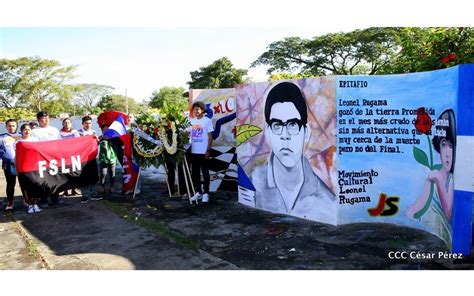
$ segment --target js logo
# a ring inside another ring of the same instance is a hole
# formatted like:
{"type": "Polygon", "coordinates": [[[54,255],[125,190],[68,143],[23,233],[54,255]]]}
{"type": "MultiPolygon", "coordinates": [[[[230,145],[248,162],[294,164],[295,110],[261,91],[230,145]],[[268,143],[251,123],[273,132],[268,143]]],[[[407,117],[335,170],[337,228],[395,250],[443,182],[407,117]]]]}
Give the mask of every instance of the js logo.
{"type": "Polygon", "coordinates": [[[395,215],[398,211],[398,207],[399,197],[394,196],[388,197],[385,193],[381,193],[379,197],[379,201],[377,207],[375,208],[368,209],[368,211],[369,215],[374,217],[379,216],[390,216],[395,215]]]}

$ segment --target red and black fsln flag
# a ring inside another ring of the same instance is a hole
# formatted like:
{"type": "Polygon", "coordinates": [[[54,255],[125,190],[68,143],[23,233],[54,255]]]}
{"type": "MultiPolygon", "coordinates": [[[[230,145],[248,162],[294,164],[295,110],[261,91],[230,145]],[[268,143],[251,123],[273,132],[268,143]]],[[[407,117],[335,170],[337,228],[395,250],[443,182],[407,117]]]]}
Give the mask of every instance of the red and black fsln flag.
{"type": "Polygon", "coordinates": [[[18,176],[21,183],[27,191],[30,196],[53,195],[69,189],[80,187],[97,183],[98,179],[98,174],[96,157],[98,152],[98,144],[96,139],[92,136],[86,136],[77,138],[39,142],[29,142],[25,141],[19,142],[16,147],[16,160],[18,176]]]}

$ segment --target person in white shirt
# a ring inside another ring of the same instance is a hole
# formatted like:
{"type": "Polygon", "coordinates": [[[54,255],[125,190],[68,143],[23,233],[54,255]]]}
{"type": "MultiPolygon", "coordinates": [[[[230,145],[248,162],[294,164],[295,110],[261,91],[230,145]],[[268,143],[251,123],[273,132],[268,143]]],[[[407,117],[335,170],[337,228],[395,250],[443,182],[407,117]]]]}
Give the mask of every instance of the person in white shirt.
{"type": "MultiPolygon", "coordinates": [[[[48,113],[45,111],[41,111],[37,113],[37,118],[39,126],[31,130],[31,136],[38,139],[38,141],[43,141],[56,140],[60,139],[60,133],[58,129],[49,125],[50,122],[48,113]]],[[[40,196],[40,204],[43,209],[49,206],[47,200],[47,196],[40,196]]],[[[59,198],[59,194],[51,195],[51,204],[58,204],[59,198]]]]}
{"type": "Polygon", "coordinates": [[[214,131],[211,119],[205,116],[206,108],[205,104],[202,102],[194,102],[192,108],[194,117],[191,121],[192,128],[191,131],[191,151],[192,173],[192,178],[196,193],[191,199],[191,201],[196,201],[201,198],[203,203],[209,203],[209,191],[210,181],[208,161],[210,156],[210,149],[212,144],[213,138],[212,136],[214,131]],[[200,171],[202,171],[204,180],[202,189],[201,184],[200,171]]]}
{"type": "Polygon", "coordinates": [[[48,113],[45,111],[41,111],[37,113],[37,118],[39,126],[38,127],[33,129],[31,135],[32,136],[36,138],[40,141],[42,141],[55,140],[60,139],[60,133],[58,129],[49,125],[49,121],[50,122],[48,113]]]}
{"type": "Polygon", "coordinates": [[[83,128],[78,130],[78,132],[80,136],[93,135],[97,136],[97,133],[92,128],[92,119],[91,117],[87,115],[82,118],[82,124],[83,128]]]}

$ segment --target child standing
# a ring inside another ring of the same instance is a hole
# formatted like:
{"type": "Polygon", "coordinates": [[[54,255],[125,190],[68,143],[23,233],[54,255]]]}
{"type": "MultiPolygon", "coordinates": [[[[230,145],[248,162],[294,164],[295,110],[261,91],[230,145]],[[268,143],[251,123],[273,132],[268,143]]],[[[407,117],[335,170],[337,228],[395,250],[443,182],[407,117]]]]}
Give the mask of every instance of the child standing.
{"type": "Polygon", "coordinates": [[[191,201],[196,201],[201,198],[203,203],[209,203],[209,192],[210,180],[208,164],[212,142],[213,127],[211,119],[205,116],[206,110],[206,105],[202,102],[195,102],[192,106],[192,110],[194,117],[191,121],[192,126],[191,145],[192,179],[195,187],[196,193],[191,199],[191,201]],[[203,189],[201,186],[200,170],[202,170],[203,178],[204,178],[203,189]]]}

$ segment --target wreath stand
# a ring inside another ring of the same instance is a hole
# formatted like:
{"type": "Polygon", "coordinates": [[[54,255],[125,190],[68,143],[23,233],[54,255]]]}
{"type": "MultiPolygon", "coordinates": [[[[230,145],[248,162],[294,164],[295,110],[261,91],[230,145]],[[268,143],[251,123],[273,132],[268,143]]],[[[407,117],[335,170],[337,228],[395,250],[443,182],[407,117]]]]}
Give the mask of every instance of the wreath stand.
{"type": "MultiPolygon", "coordinates": [[[[187,192],[188,198],[191,205],[192,203],[191,198],[195,195],[195,191],[189,166],[186,158],[184,158],[184,160],[182,164],[181,165],[183,170],[184,176],[184,180],[187,192]]],[[[165,169],[166,181],[168,192],[170,198],[172,197],[171,192],[171,186],[168,181],[168,169],[165,163],[163,165],[165,169]]],[[[179,173],[177,174],[179,175],[174,178],[178,180],[178,195],[181,196],[180,183],[179,173]]],[[[174,184],[171,185],[174,186],[174,184]]]]}
{"type": "MultiPolygon", "coordinates": [[[[185,182],[188,194],[188,198],[191,205],[192,204],[192,200],[191,199],[195,194],[194,184],[193,183],[191,173],[189,169],[189,166],[186,158],[184,158],[184,162],[182,165],[184,173],[185,178],[185,182]],[[191,187],[191,190],[188,188],[191,187]],[[192,191],[192,195],[191,193],[192,191]]],[[[198,202],[198,200],[196,200],[196,205],[198,202]]],[[[178,177],[178,181],[179,183],[179,179],[178,177]]]]}

